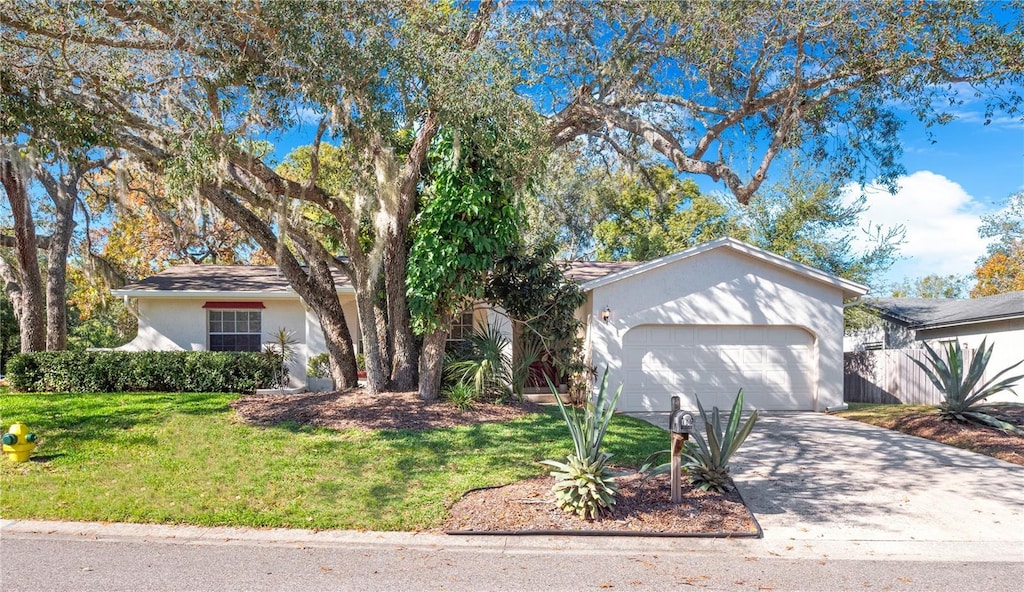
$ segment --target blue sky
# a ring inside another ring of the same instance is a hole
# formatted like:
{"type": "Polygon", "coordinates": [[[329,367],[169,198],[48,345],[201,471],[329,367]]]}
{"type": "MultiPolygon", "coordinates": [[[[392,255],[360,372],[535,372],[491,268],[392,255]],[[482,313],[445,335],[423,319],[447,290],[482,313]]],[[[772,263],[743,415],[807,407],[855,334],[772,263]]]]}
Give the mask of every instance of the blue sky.
{"type": "MultiPolygon", "coordinates": [[[[902,159],[907,174],[900,179],[900,190],[895,194],[876,184],[863,188],[868,210],[861,217],[861,225],[905,226],[907,238],[901,248],[901,258],[881,280],[885,284],[897,283],[906,278],[919,278],[930,274],[949,275],[971,275],[978,258],[985,254],[990,239],[981,239],[977,233],[981,216],[999,211],[1011,194],[1024,190],[1024,120],[1000,114],[985,126],[984,106],[980,100],[959,106],[956,121],[927,129],[907,112],[905,117],[906,125],[901,136],[904,152],[902,159]]],[[[725,191],[724,185],[712,183],[708,180],[695,179],[704,191],[725,191]]],[[[861,196],[862,188],[855,183],[844,187],[851,199],[861,196]]],[[[777,161],[769,172],[768,182],[779,177],[777,161]]],[[[858,234],[852,237],[854,245],[867,245],[858,234]]]]}
{"type": "Polygon", "coordinates": [[[898,281],[905,277],[918,277],[930,274],[971,274],[977,258],[985,254],[989,239],[981,239],[977,233],[981,215],[1000,211],[1009,195],[1024,189],[1024,121],[1003,116],[985,126],[980,111],[965,110],[959,120],[933,130],[934,144],[927,139],[923,126],[916,123],[908,124],[903,140],[905,153],[903,159],[907,174],[902,180],[900,193],[894,195],[876,188],[867,194],[869,209],[863,217],[873,223],[902,224],[907,228],[907,240],[902,250],[904,257],[888,274],[889,280],[898,281]]]}

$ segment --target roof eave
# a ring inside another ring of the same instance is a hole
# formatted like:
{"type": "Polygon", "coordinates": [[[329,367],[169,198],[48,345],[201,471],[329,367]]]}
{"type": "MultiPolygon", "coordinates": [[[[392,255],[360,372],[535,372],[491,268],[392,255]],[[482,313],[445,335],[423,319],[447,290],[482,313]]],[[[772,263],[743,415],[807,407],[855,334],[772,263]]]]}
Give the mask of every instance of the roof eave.
{"type": "Polygon", "coordinates": [[[913,325],[909,327],[916,330],[928,330],[946,328],[967,325],[978,324],[1019,319],[1024,319],[1024,313],[1012,313],[1005,315],[1000,315],[952,321],[946,321],[930,324],[913,325]]]}
{"type": "Polygon", "coordinates": [[[869,289],[863,285],[788,259],[730,237],[724,237],[689,249],[665,256],[607,276],[582,284],[581,288],[585,291],[591,291],[599,287],[625,279],[682,259],[689,258],[720,247],[728,247],[752,257],[760,259],[797,274],[811,277],[817,281],[839,288],[842,292],[844,299],[859,297],[867,293],[869,289]]]}
{"type": "MultiPolygon", "coordinates": [[[[298,298],[297,293],[291,289],[284,291],[277,290],[273,291],[222,291],[200,290],[132,290],[116,289],[111,291],[114,296],[121,297],[171,297],[206,298],[242,298],[265,299],[277,299],[298,298]]],[[[354,293],[354,288],[345,286],[336,288],[338,293],[354,293]]]]}

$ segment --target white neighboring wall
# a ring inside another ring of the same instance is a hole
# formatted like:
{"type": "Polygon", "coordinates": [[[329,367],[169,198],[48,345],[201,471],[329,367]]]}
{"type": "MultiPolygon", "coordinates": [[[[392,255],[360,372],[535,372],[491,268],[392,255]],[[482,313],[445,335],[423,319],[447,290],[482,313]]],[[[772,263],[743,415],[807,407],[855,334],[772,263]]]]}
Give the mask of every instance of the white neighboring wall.
{"type": "MultiPolygon", "coordinates": [[[[917,339],[926,341],[934,348],[940,347],[941,341],[958,338],[962,346],[977,349],[985,339],[987,345],[994,345],[987,369],[990,377],[1024,359],[1024,318],[917,331],[917,339]]],[[[988,399],[992,402],[1024,402],[1024,380],[1016,387],[1017,396],[1005,392],[988,399]]],[[[1024,363],[1002,377],[1024,375],[1024,363]]]]}

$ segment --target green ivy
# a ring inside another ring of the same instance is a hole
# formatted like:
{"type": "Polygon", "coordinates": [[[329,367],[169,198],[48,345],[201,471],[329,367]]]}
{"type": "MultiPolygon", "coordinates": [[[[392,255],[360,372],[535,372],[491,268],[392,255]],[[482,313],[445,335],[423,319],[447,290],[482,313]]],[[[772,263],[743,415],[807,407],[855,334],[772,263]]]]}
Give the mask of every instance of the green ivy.
{"type": "Polygon", "coordinates": [[[414,332],[423,335],[440,328],[446,318],[467,302],[484,296],[485,277],[497,258],[504,256],[517,241],[521,216],[512,185],[498,174],[493,163],[482,157],[464,141],[460,146],[451,132],[442,131],[435,139],[428,157],[428,180],[421,197],[420,208],[413,227],[407,274],[408,301],[414,332]]]}

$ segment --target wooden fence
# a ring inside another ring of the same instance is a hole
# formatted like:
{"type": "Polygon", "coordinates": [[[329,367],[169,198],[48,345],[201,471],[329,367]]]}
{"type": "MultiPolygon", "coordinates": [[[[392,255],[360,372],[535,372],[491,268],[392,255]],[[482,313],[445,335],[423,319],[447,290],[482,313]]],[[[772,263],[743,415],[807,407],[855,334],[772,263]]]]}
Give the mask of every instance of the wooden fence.
{"type": "MultiPolygon", "coordinates": [[[[922,369],[912,362],[911,357],[924,362],[927,358],[925,349],[898,349],[890,350],[855,352],[844,353],[844,402],[878,403],[937,404],[942,401],[942,396],[926,375],[922,369]]],[[[965,366],[969,366],[974,354],[974,350],[964,350],[965,366]]],[[[982,381],[988,378],[987,371],[982,381]]]]}

